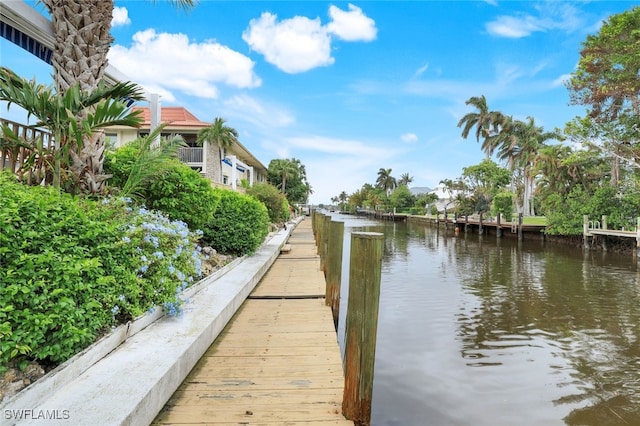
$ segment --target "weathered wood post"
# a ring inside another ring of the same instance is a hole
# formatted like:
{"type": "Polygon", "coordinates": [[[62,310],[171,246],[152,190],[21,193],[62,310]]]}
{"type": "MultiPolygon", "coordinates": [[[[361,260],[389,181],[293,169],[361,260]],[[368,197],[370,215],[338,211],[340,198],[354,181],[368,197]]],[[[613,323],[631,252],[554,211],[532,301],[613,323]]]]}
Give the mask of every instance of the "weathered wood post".
{"type": "Polygon", "coordinates": [[[500,239],[502,237],[501,218],[501,212],[500,214],[498,211],[496,221],[497,219],[496,230],[496,235],[497,239],[500,239]]]}
{"type": "Polygon", "coordinates": [[[465,233],[467,233],[469,224],[468,223],[468,215],[465,215],[465,220],[464,229],[465,233]]]}
{"type": "Polygon", "coordinates": [[[328,245],[328,265],[326,277],[326,287],[325,302],[327,306],[331,306],[333,317],[334,325],[337,331],[339,312],[341,285],[342,263],[344,231],[344,222],[338,221],[332,221],[330,225],[328,245]]]}
{"type": "Polygon", "coordinates": [[[523,239],[523,232],[522,228],[523,224],[523,213],[519,213],[518,216],[518,241],[522,241],[523,239]]]}
{"type": "Polygon", "coordinates": [[[316,211],[314,210],[313,209],[310,213],[311,218],[312,230],[312,232],[315,239],[316,236],[316,223],[317,225],[316,216],[316,211]]]}
{"type": "Polygon", "coordinates": [[[322,247],[321,243],[322,233],[322,226],[324,214],[320,213],[319,212],[316,218],[316,230],[315,234],[316,246],[316,253],[322,257],[322,247]]]}
{"type": "Polygon", "coordinates": [[[344,417],[353,421],[357,425],[366,425],[370,424],[377,327],[381,274],[381,265],[384,237],[383,233],[361,232],[353,232],[351,239],[349,293],[345,335],[345,383],[342,408],[344,417]]]}
{"type": "Polygon", "coordinates": [[[327,268],[327,257],[328,249],[329,229],[331,221],[331,216],[326,214],[323,218],[321,226],[322,231],[321,234],[320,245],[322,246],[321,253],[321,269],[324,273],[326,278],[327,268]]]}
{"type": "Polygon", "coordinates": [[[640,255],[640,217],[637,217],[636,222],[636,253],[637,259],[640,259],[640,257],[637,256],[640,255]]]}
{"type": "Polygon", "coordinates": [[[478,231],[481,236],[483,232],[483,214],[481,211],[479,214],[479,231],[478,231]]]}
{"type": "MultiPolygon", "coordinates": [[[[602,235],[600,238],[602,250],[606,252],[608,248],[607,247],[607,243],[606,236],[602,235]]],[[[601,225],[601,229],[606,230],[608,229],[607,220],[607,215],[602,215],[601,217],[602,221],[601,225]]]]}
{"type": "Polygon", "coordinates": [[[589,220],[588,215],[583,215],[583,245],[584,249],[589,249],[589,239],[588,241],[589,235],[589,220]]]}
{"type": "Polygon", "coordinates": [[[444,228],[446,232],[448,229],[448,213],[446,208],[444,208],[444,228]]]}
{"type": "Polygon", "coordinates": [[[318,211],[314,211],[313,216],[313,223],[312,221],[313,232],[314,238],[316,242],[316,254],[320,255],[320,243],[319,245],[320,237],[320,223],[322,219],[321,219],[323,215],[318,211]]]}

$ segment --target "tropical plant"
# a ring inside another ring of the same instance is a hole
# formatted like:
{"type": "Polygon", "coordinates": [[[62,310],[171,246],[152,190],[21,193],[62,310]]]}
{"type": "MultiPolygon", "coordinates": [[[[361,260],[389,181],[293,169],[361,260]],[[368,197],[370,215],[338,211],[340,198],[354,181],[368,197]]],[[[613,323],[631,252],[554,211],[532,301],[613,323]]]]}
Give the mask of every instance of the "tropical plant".
{"type": "Polygon", "coordinates": [[[220,184],[223,180],[222,167],[222,162],[225,157],[225,151],[231,148],[236,141],[237,143],[238,132],[233,128],[224,124],[227,122],[222,118],[216,117],[211,125],[200,130],[197,136],[197,142],[200,144],[210,144],[218,147],[218,158],[216,159],[216,163],[219,167],[220,172],[218,177],[220,184]]]}
{"type": "Polygon", "coordinates": [[[111,175],[110,185],[119,187],[119,195],[127,197],[144,197],[143,193],[153,179],[166,172],[177,160],[178,149],[186,145],[182,137],[178,135],[167,138],[160,138],[159,143],[156,142],[166,124],[162,124],[147,135],[139,138],[111,152],[106,152],[105,171],[111,175]]]}
{"type": "Polygon", "coordinates": [[[286,196],[290,203],[297,203],[304,204],[307,202],[309,194],[313,192],[310,185],[307,180],[306,169],[299,159],[294,158],[290,159],[274,159],[269,163],[268,172],[268,182],[280,189],[282,193],[286,196]]]}
{"type": "MultiPolygon", "coordinates": [[[[110,34],[114,5],[114,0],[106,0],[98,2],[88,2],[84,0],[67,0],[63,2],[56,0],[41,0],[52,17],[52,24],[55,35],[52,59],[54,84],[58,93],[65,95],[68,90],[75,86],[79,92],[93,92],[103,83],[107,62],[107,54],[114,38],[110,34]]],[[[83,181],[80,187],[91,192],[101,192],[105,180],[102,171],[105,147],[104,133],[87,132],[80,143],[73,147],[75,168],[83,171],[80,177],[83,181]]],[[[174,4],[186,8],[194,6],[194,0],[171,0],[174,4]]],[[[92,113],[90,106],[87,110],[79,111],[78,121],[82,121],[85,114],[92,113]]]]}
{"type": "Polygon", "coordinates": [[[340,209],[341,211],[345,211],[346,209],[346,204],[349,198],[348,193],[347,195],[346,191],[343,191],[339,194],[338,199],[340,202],[340,209]]]}
{"type": "Polygon", "coordinates": [[[391,175],[392,169],[390,168],[386,169],[380,168],[377,175],[376,186],[377,188],[381,189],[386,192],[387,198],[393,189],[395,189],[398,185],[396,179],[391,175]]]}
{"type": "MultiPolygon", "coordinates": [[[[121,125],[136,127],[143,122],[139,111],[132,111],[120,100],[126,98],[137,100],[143,99],[141,88],[131,83],[118,83],[108,87],[101,83],[91,92],[82,91],[77,83],[69,87],[64,93],[56,93],[52,87],[39,84],[19,77],[9,69],[0,67],[0,99],[19,106],[25,110],[29,116],[34,116],[39,120],[33,127],[49,129],[55,141],[55,149],[53,155],[53,163],[52,184],[58,188],[63,182],[67,190],[74,192],[80,191],[97,192],[108,177],[102,173],[102,160],[97,174],[97,168],[90,167],[78,156],[85,142],[100,130],[110,126],[121,125]]],[[[8,126],[3,126],[3,134],[7,134],[8,126]]],[[[102,159],[103,152],[99,152],[102,159]]]]}
{"type": "Polygon", "coordinates": [[[483,140],[482,149],[488,159],[496,149],[495,140],[491,137],[498,133],[498,129],[504,120],[504,116],[499,112],[489,110],[485,96],[483,95],[479,97],[472,97],[465,102],[466,105],[471,105],[476,108],[477,112],[468,113],[459,120],[457,127],[463,127],[461,136],[466,139],[473,128],[476,127],[475,135],[478,143],[482,137],[483,140]]]}
{"type": "MultiPolygon", "coordinates": [[[[538,157],[538,153],[548,140],[559,140],[563,138],[559,131],[545,132],[541,126],[537,126],[533,117],[528,117],[526,122],[509,119],[504,121],[499,133],[495,136],[498,146],[498,158],[505,161],[512,173],[517,171],[522,178],[521,202],[522,212],[525,216],[534,216],[535,212],[532,199],[535,191],[535,167],[538,157]]],[[[514,184],[515,179],[511,179],[514,184]]]]}
{"type": "Polygon", "coordinates": [[[398,186],[407,186],[412,182],[414,178],[408,173],[403,173],[400,177],[400,178],[397,182],[398,186]]]}

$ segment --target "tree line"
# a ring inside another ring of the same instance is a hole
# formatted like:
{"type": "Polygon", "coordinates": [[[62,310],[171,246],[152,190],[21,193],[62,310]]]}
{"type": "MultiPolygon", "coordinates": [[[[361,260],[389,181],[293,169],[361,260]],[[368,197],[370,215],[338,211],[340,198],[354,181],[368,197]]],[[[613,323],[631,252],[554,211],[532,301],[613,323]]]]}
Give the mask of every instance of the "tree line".
{"type": "MultiPolygon", "coordinates": [[[[451,210],[461,214],[485,213],[502,214],[509,218],[515,212],[528,216],[543,215],[547,218],[547,232],[551,234],[581,234],[584,214],[596,218],[607,214],[609,226],[629,229],[635,226],[636,216],[640,216],[640,57],[640,6],[629,10],[609,17],[596,34],[589,35],[582,44],[578,65],[565,84],[570,94],[570,105],[584,105],[585,113],[566,123],[563,129],[546,130],[531,117],[520,120],[505,112],[490,109],[485,95],[472,96],[465,103],[475,109],[463,116],[458,123],[463,139],[474,138],[487,157],[478,164],[464,167],[460,177],[441,180],[440,185],[453,201],[451,210]]],[[[380,168],[375,185],[364,184],[362,188],[349,195],[344,192],[332,200],[348,208],[363,207],[383,208],[402,207],[424,208],[430,200],[407,197],[406,185],[400,185],[391,175],[391,169],[380,168]]]]}

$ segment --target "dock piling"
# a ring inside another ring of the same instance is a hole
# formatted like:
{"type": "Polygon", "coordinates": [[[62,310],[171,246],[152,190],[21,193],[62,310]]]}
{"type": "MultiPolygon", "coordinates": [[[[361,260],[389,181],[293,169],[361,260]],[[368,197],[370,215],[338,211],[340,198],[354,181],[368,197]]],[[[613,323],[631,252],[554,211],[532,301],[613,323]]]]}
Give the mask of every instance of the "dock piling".
{"type": "Polygon", "coordinates": [[[338,324],[341,286],[342,264],[344,229],[344,222],[331,220],[329,230],[327,261],[326,285],[325,304],[331,307],[333,317],[334,325],[337,331],[338,324]]]}
{"type": "Polygon", "coordinates": [[[358,425],[370,425],[377,325],[381,276],[382,253],[384,237],[383,233],[365,232],[353,232],[351,238],[349,293],[345,335],[345,383],[343,399],[343,415],[358,425]]]}

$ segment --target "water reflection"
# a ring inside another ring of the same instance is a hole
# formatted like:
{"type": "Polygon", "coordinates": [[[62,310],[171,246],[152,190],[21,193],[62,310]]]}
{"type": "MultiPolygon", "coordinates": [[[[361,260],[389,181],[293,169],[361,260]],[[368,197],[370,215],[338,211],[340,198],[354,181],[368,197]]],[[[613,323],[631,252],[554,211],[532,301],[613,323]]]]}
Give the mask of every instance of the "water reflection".
{"type": "MultiPolygon", "coordinates": [[[[539,242],[529,243],[470,234],[457,236],[430,228],[414,225],[362,222],[346,219],[346,233],[359,229],[385,233],[385,240],[372,420],[374,425],[554,425],[611,425],[640,424],[640,274],[633,259],[600,253],[583,253],[579,249],[545,246],[539,242]]],[[[348,259],[348,238],[345,238],[345,255],[348,259]]]]}

